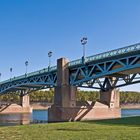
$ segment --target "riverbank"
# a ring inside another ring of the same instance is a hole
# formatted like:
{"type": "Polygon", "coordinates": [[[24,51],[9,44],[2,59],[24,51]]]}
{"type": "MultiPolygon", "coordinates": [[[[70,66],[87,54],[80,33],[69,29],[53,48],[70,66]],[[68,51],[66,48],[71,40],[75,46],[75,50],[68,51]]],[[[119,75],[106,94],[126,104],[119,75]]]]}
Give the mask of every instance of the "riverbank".
{"type": "Polygon", "coordinates": [[[133,139],[134,140],[139,140],[140,136],[139,130],[140,128],[140,117],[135,117],[129,118],[131,117],[127,118],[116,119],[104,120],[95,121],[77,122],[72,122],[60,123],[44,124],[30,125],[6,127],[0,127],[0,139],[3,140],[30,140],[80,140],[107,140],[112,140],[110,139],[117,140],[123,140],[121,139],[129,140],[133,139]]]}
{"type": "Polygon", "coordinates": [[[34,110],[46,110],[50,107],[52,107],[50,106],[54,104],[53,103],[39,102],[31,102],[31,106],[33,109],[34,110]]]}
{"type": "MultiPolygon", "coordinates": [[[[41,102],[31,102],[30,104],[32,109],[35,110],[46,110],[50,107],[52,107],[50,106],[54,104],[53,103],[41,102]]],[[[123,109],[140,109],[140,104],[122,104],[120,107],[123,109]]],[[[14,107],[11,109],[16,108],[17,105],[17,108],[22,108],[18,106],[20,105],[14,104],[10,104],[14,107]]],[[[0,112],[1,110],[3,108],[0,108],[0,112]]],[[[19,110],[18,112],[20,112],[19,110]]]]}
{"type": "Polygon", "coordinates": [[[140,109],[140,104],[122,104],[121,107],[123,109],[140,109]]]}
{"type": "MultiPolygon", "coordinates": [[[[32,101],[31,106],[34,110],[45,110],[49,108],[50,107],[52,107],[50,106],[54,104],[53,103],[41,102],[33,102],[32,101]]],[[[124,109],[140,109],[140,104],[124,104],[120,105],[121,108],[124,109]]]]}

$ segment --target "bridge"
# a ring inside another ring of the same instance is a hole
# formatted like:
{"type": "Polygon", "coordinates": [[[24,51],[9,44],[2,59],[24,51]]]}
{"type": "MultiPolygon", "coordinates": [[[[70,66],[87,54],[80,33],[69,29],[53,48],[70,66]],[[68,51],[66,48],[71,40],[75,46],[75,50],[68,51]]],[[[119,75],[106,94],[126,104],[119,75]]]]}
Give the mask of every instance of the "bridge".
{"type": "Polygon", "coordinates": [[[21,97],[21,106],[25,107],[29,106],[29,98],[28,94],[32,92],[32,91],[50,88],[55,88],[55,95],[54,104],[49,110],[49,115],[50,121],[64,121],[73,120],[90,119],[97,118],[101,118],[105,116],[108,117],[120,117],[119,98],[119,94],[116,88],[133,84],[140,83],[140,43],[136,44],[114,50],[95,55],[79,59],[74,61],[69,62],[66,58],[61,58],[57,60],[57,66],[47,68],[37,71],[20,76],[12,78],[8,80],[0,82],[0,95],[1,95],[13,92],[16,93],[20,93],[21,97]],[[96,102],[94,105],[90,105],[82,108],[76,106],[76,93],[77,87],[91,88],[100,90],[100,102],[96,102]]]}

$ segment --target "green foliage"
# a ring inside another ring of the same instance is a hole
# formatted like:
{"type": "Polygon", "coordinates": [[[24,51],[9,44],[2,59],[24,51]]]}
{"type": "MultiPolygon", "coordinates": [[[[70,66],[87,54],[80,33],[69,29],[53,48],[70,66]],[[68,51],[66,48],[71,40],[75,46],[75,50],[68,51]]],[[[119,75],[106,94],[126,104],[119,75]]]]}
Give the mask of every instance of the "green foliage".
{"type": "MultiPolygon", "coordinates": [[[[36,91],[30,94],[30,101],[35,102],[39,102],[39,101],[43,102],[43,101],[51,103],[54,101],[54,90],[52,89],[44,91],[36,91]]],[[[122,91],[120,93],[120,102],[121,104],[134,103],[140,103],[140,93],[138,92],[122,91]]],[[[98,91],[77,91],[76,98],[77,101],[83,101],[81,102],[88,101],[99,101],[100,97],[100,95],[98,91]]],[[[15,102],[19,102],[20,97],[16,94],[12,93],[14,94],[7,94],[0,96],[0,100],[2,101],[15,102]]]]}
{"type": "Polygon", "coordinates": [[[140,93],[138,92],[131,92],[127,91],[124,91],[120,92],[120,101],[122,104],[131,103],[140,103],[140,93]]]}
{"type": "Polygon", "coordinates": [[[78,101],[94,101],[99,100],[100,96],[99,97],[99,92],[97,91],[78,91],[76,95],[77,102],[78,101]]]}
{"type": "Polygon", "coordinates": [[[5,94],[0,96],[0,101],[11,102],[15,102],[15,103],[19,102],[20,97],[16,94],[12,93],[14,94],[5,94]]]}
{"type": "Polygon", "coordinates": [[[31,94],[30,95],[30,101],[45,101],[51,103],[54,101],[54,90],[50,90],[46,91],[38,91],[34,92],[31,94]]]}
{"type": "MultiPolygon", "coordinates": [[[[133,103],[137,104],[140,103],[140,93],[138,92],[123,91],[120,91],[120,104],[124,104],[133,103]]],[[[77,101],[99,101],[100,97],[100,95],[98,91],[78,91],[77,96],[77,101]]]]}

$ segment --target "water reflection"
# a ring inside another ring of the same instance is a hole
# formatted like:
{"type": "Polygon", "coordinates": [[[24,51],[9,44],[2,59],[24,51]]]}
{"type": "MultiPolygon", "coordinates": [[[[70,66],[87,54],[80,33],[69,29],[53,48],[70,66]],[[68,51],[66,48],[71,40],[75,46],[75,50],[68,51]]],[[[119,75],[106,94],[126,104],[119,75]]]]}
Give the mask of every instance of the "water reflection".
{"type": "Polygon", "coordinates": [[[27,124],[42,123],[47,123],[48,121],[48,111],[46,110],[34,110],[32,114],[27,114],[29,113],[25,114],[26,113],[22,114],[0,114],[0,126],[11,125],[22,125],[27,124]]]}
{"type": "MultiPolygon", "coordinates": [[[[47,123],[48,121],[48,111],[46,110],[34,110],[32,114],[0,114],[0,126],[11,125],[21,125],[25,124],[40,123],[47,123]]],[[[122,117],[136,116],[140,116],[140,109],[122,109],[122,117]]]]}
{"type": "Polygon", "coordinates": [[[26,124],[30,124],[30,123],[32,119],[32,114],[1,114],[0,117],[0,125],[14,125],[18,124],[21,125],[26,124]]]}

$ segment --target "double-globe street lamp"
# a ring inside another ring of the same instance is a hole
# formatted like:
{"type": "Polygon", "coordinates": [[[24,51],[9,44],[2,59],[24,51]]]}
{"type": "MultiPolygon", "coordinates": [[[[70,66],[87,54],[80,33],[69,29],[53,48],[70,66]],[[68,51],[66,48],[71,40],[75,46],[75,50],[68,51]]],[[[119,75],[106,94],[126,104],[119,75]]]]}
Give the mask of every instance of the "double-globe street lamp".
{"type": "Polygon", "coordinates": [[[28,67],[29,63],[30,62],[26,61],[25,62],[26,71],[25,73],[26,75],[28,71],[28,67]]]}
{"type": "Polygon", "coordinates": [[[12,77],[13,68],[11,66],[10,71],[10,80],[12,77]]]}
{"type": "Polygon", "coordinates": [[[0,81],[1,83],[1,79],[2,73],[0,73],[0,81]]]}
{"type": "Polygon", "coordinates": [[[49,63],[48,70],[50,70],[51,64],[52,51],[49,51],[48,54],[49,59],[49,63]]]}
{"type": "Polygon", "coordinates": [[[82,61],[84,64],[85,60],[85,56],[86,54],[85,49],[85,45],[86,45],[88,40],[87,37],[83,37],[81,40],[81,43],[83,47],[83,52],[82,61]]]}

